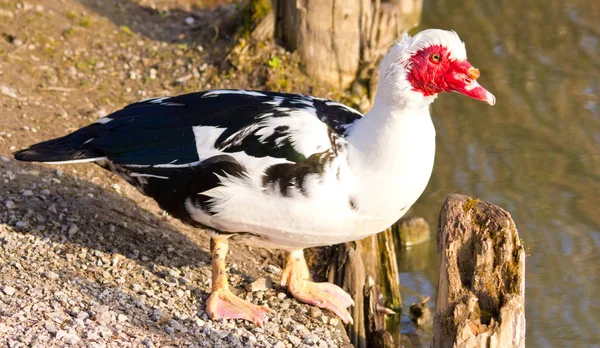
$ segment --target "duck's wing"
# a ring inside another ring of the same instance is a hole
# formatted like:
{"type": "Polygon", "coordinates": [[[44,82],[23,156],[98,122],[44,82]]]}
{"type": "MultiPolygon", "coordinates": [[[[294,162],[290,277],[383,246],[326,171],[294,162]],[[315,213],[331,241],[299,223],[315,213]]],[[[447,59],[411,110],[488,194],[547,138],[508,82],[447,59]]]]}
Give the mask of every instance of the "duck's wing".
{"type": "Polygon", "coordinates": [[[135,103],[67,136],[37,144],[14,154],[17,159],[55,163],[70,163],[94,161],[117,173],[144,193],[156,199],[163,208],[182,218],[187,215],[183,203],[187,197],[195,197],[197,205],[209,209],[209,205],[201,193],[219,185],[223,176],[249,177],[264,186],[277,187],[283,195],[294,185],[301,189],[303,176],[322,170],[323,158],[335,156],[339,148],[344,145],[343,134],[347,126],[362,116],[357,111],[337,102],[301,95],[241,90],[216,90],[171,97],[150,99],[135,103]]]}

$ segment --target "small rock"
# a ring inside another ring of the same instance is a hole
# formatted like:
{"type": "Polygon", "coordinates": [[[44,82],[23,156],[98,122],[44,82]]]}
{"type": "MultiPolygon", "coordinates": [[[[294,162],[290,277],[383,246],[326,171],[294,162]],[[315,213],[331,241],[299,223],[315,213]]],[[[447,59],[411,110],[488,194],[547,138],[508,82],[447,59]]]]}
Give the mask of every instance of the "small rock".
{"type": "Polygon", "coordinates": [[[110,311],[106,311],[106,312],[97,313],[95,317],[94,317],[96,322],[104,326],[108,326],[111,322],[111,313],[110,311]]]}
{"type": "Polygon", "coordinates": [[[18,221],[15,223],[15,227],[19,228],[23,228],[27,226],[28,226],[28,222],[24,221],[18,221]]]}
{"type": "Polygon", "coordinates": [[[65,343],[72,345],[76,344],[80,341],[80,337],[75,333],[68,333],[63,336],[63,341],[64,339],[65,343]]]}
{"type": "Polygon", "coordinates": [[[68,227],[67,233],[69,238],[71,238],[77,233],[78,229],[77,225],[73,223],[70,223],[68,227]]]}
{"type": "Polygon", "coordinates": [[[272,288],[272,280],[269,278],[259,278],[251,284],[251,290],[252,292],[265,291],[272,288]]]}
{"type": "Polygon", "coordinates": [[[46,330],[51,334],[56,334],[57,332],[56,328],[55,327],[52,323],[46,323],[45,326],[46,330]]]}
{"type": "Polygon", "coordinates": [[[56,273],[52,271],[48,270],[49,271],[46,271],[44,275],[48,278],[51,279],[58,279],[59,277],[60,276],[56,273]]]}
{"type": "MultiPolygon", "coordinates": [[[[2,85],[1,87],[0,85],[0,93],[7,96],[12,98],[16,99],[20,98],[18,96],[15,88],[10,87],[2,85]]],[[[16,45],[16,42],[21,40],[16,39],[12,42],[16,45]]]]}
{"type": "Polygon", "coordinates": [[[182,85],[184,84],[194,76],[192,74],[188,74],[186,75],[185,75],[176,79],[175,82],[176,85],[182,85]]]}
{"type": "Polygon", "coordinates": [[[167,334],[172,334],[174,333],[174,329],[172,327],[168,326],[164,329],[167,334]]]}
{"type": "Polygon", "coordinates": [[[285,344],[283,342],[279,341],[272,347],[277,348],[285,348],[285,344]]]}
{"type": "Polygon", "coordinates": [[[127,321],[128,319],[128,317],[126,315],[122,314],[118,314],[117,319],[117,321],[122,323],[127,321]]]}
{"type": "Polygon", "coordinates": [[[315,345],[319,340],[319,336],[313,333],[310,333],[304,336],[303,344],[304,343],[308,345],[315,345]]]}
{"type": "Polygon", "coordinates": [[[317,318],[321,316],[322,315],[322,311],[317,307],[311,307],[310,310],[310,316],[313,318],[317,318]]]}
{"type": "Polygon", "coordinates": [[[181,331],[182,327],[182,326],[178,321],[174,320],[170,320],[169,324],[174,330],[181,331]]]}
{"type": "Polygon", "coordinates": [[[188,25],[193,25],[195,22],[195,18],[190,16],[185,18],[185,23],[188,25]]]}
{"type": "Polygon", "coordinates": [[[147,348],[154,348],[155,346],[151,339],[147,337],[142,340],[142,344],[147,348]]]}
{"type": "Polygon", "coordinates": [[[15,288],[14,288],[10,286],[5,286],[3,289],[3,291],[6,295],[11,296],[15,293],[15,288]]]}
{"type": "Polygon", "coordinates": [[[10,200],[6,200],[4,204],[6,208],[10,210],[10,209],[14,209],[16,206],[14,202],[10,200]]]}
{"type": "Polygon", "coordinates": [[[67,336],[67,332],[61,329],[60,329],[56,331],[55,338],[58,339],[62,339],[66,334],[67,336]]]}
{"type": "Polygon", "coordinates": [[[292,335],[288,335],[288,339],[292,344],[295,347],[299,347],[301,345],[302,341],[301,339],[296,336],[292,335]]]}
{"type": "Polygon", "coordinates": [[[109,311],[110,307],[106,305],[98,305],[94,307],[94,312],[95,310],[96,314],[101,314],[109,311]]]}
{"type": "Polygon", "coordinates": [[[32,190],[23,190],[21,194],[22,194],[22,196],[26,197],[30,196],[33,196],[33,194],[32,190]]]}
{"type": "Polygon", "coordinates": [[[329,320],[329,324],[333,326],[337,326],[339,323],[339,319],[335,318],[332,318],[329,320]]]}
{"type": "Polygon", "coordinates": [[[274,265],[269,264],[266,268],[266,271],[272,274],[276,275],[280,275],[282,271],[281,270],[280,268],[274,265]]]}

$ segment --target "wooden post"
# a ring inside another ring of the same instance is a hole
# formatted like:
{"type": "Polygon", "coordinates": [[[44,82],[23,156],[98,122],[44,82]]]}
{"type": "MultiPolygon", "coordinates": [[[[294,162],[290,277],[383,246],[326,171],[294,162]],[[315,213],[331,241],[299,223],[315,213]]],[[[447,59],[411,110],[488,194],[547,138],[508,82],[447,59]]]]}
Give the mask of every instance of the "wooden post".
{"type": "Polygon", "coordinates": [[[509,213],[497,206],[461,195],[454,194],[447,197],[440,213],[437,240],[437,246],[440,257],[439,277],[437,291],[433,346],[441,348],[452,347],[487,347],[485,348],[525,347],[525,324],[524,291],[525,253],[514,223],[509,213]]]}
{"type": "Polygon", "coordinates": [[[381,54],[386,52],[402,33],[418,24],[422,6],[422,0],[321,0],[317,1],[301,0],[274,0],[275,8],[275,34],[289,50],[298,50],[307,74],[319,81],[338,88],[347,88],[356,78],[360,66],[376,61],[381,54]]]}
{"type": "Polygon", "coordinates": [[[346,328],[351,341],[356,348],[375,347],[388,347],[392,335],[385,334],[384,315],[395,313],[388,308],[401,308],[401,300],[399,288],[399,276],[391,228],[377,235],[362,240],[338,245],[328,271],[329,281],[339,285],[353,297],[355,304],[350,310],[355,323],[346,328]],[[380,291],[383,297],[379,296],[380,291]]]}

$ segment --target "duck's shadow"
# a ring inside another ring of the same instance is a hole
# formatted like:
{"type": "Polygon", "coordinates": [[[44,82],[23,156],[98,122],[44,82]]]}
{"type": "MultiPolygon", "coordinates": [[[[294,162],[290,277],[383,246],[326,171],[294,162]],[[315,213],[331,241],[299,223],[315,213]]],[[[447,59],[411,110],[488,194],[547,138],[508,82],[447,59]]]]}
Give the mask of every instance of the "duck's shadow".
{"type": "MultiPolygon", "coordinates": [[[[110,254],[119,254],[145,265],[152,263],[174,268],[189,266],[206,265],[210,260],[209,253],[197,245],[207,243],[207,238],[201,230],[197,230],[198,240],[192,240],[177,230],[166,218],[162,219],[139,207],[137,203],[112,189],[106,189],[87,180],[83,180],[67,174],[57,176],[57,170],[87,170],[84,166],[60,166],[53,170],[38,164],[20,163],[13,160],[5,163],[0,162],[0,168],[4,172],[3,179],[0,183],[1,201],[11,200],[16,208],[7,213],[7,221],[1,221],[15,227],[18,231],[50,239],[58,243],[69,243],[110,254]]],[[[121,181],[116,185],[126,186],[121,181]]]]}

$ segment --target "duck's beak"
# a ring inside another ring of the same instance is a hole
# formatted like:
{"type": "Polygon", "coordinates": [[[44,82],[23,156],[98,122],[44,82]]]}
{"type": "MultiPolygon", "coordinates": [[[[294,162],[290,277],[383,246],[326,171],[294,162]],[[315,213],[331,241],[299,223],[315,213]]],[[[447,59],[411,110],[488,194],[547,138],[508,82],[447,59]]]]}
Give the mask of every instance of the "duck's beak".
{"type": "Polygon", "coordinates": [[[453,62],[451,67],[445,78],[448,87],[450,91],[457,92],[478,100],[484,101],[491,105],[494,105],[496,101],[495,96],[480,85],[477,81],[480,75],[479,70],[473,67],[467,60],[460,62],[453,62]]]}

